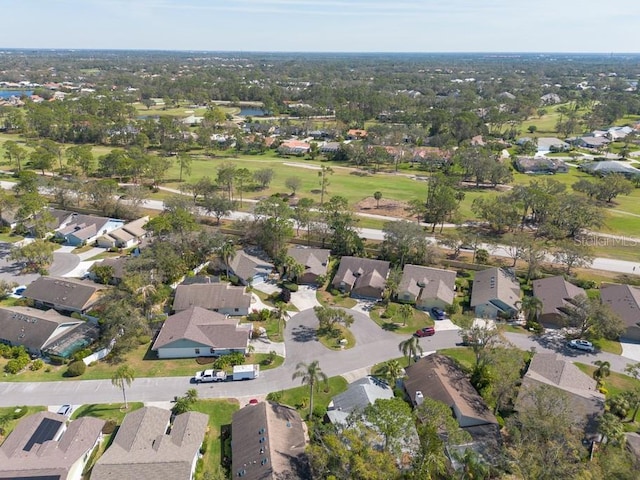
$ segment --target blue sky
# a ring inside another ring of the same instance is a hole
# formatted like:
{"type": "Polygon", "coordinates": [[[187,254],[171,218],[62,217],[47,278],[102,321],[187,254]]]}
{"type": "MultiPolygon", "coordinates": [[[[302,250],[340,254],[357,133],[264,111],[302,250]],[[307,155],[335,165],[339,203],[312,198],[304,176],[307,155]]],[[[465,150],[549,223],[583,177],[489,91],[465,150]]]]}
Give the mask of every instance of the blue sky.
{"type": "Polygon", "coordinates": [[[639,52],[638,43],[634,40],[640,20],[640,1],[610,2],[596,0],[255,0],[0,0],[3,16],[0,38],[0,48],[76,48],[253,51],[408,52],[639,52]]]}

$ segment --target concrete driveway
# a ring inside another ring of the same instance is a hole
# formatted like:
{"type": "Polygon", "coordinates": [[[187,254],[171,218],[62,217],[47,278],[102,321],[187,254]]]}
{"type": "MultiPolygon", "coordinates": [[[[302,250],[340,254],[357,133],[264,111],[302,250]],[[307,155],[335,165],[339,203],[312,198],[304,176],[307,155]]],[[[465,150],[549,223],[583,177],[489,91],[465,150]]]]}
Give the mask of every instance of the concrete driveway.
{"type": "Polygon", "coordinates": [[[317,301],[316,295],[317,287],[313,286],[305,285],[301,285],[297,292],[292,292],[291,297],[291,302],[298,310],[303,311],[314,307],[321,304],[317,301]]]}
{"type": "Polygon", "coordinates": [[[7,259],[13,245],[9,243],[0,242],[0,279],[10,282],[14,282],[20,285],[28,285],[41,275],[35,274],[20,274],[21,266],[19,263],[7,259]]]}

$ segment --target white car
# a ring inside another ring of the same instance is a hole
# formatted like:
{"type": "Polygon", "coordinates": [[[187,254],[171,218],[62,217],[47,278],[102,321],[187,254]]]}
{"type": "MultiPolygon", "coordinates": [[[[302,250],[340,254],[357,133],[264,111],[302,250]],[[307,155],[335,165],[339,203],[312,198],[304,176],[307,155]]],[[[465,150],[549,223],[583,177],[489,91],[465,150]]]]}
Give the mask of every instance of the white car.
{"type": "Polygon", "coordinates": [[[572,340],[568,343],[568,347],[593,353],[595,349],[592,343],[588,341],[579,339],[577,340],[572,340]]]}

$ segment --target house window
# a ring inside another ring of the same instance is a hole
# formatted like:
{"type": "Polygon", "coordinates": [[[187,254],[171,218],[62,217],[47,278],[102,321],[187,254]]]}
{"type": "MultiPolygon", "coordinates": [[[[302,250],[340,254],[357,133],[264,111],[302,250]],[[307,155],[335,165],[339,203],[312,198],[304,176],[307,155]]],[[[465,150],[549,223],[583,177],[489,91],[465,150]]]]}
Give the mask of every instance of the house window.
{"type": "Polygon", "coordinates": [[[215,349],[214,348],[210,348],[210,353],[213,354],[215,353],[215,349]]]}
{"type": "Polygon", "coordinates": [[[239,308],[234,308],[234,312],[239,312],[239,308]]]}
{"type": "Polygon", "coordinates": [[[220,310],[218,308],[214,308],[213,310],[214,312],[218,312],[220,310]]]}
{"type": "Polygon", "coordinates": [[[200,354],[200,349],[198,348],[195,349],[195,354],[198,355],[200,354]]]}

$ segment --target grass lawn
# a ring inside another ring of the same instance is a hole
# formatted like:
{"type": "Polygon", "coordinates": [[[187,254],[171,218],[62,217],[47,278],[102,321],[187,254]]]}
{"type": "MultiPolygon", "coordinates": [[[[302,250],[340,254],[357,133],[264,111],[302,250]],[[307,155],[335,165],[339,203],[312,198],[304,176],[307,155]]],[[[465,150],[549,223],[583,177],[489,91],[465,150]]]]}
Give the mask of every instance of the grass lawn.
{"type": "MultiPolygon", "coordinates": [[[[328,388],[321,382],[314,393],[314,408],[325,411],[332,397],[346,390],[349,383],[341,376],[328,378],[328,388]]],[[[279,402],[283,404],[291,406],[297,409],[304,419],[308,415],[309,395],[309,385],[303,385],[291,389],[275,392],[279,402]]]]}
{"type": "Polygon", "coordinates": [[[371,319],[375,321],[379,326],[385,330],[404,335],[412,334],[419,328],[427,326],[434,326],[434,322],[430,315],[425,312],[412,308],[412,317],[403,326],[403,320],[399,313],[400,308],[400,304],[391,303],[386,307],[375,307],[371,310],[370,315],[371,319]],[[381,318],[384,314],[387,318],[381,318]]]}
{"type": "Polygon", "coordinates": [[[618,355],[622,355],[622,347],[620,342],[611,340],[603,339],[593,341],[594,346],[599,350],[610,353],[618,355]]]}
{"type": "Polygon", "coordinates": [[[216,472],[221,464],[223,456],[231,457],[230,452],[230,429],[233,413],[240,408],[238,402],[234,400],[199,400],[193,405],[192,410],[209,415],[208,430],[205,440],[205,452],[202,462],[202,470],[198,469],[198,473],[195,479],[202,479],[207,472],[216,472]]]}
{"type": "Polygon", "coordinates": [[[26,412],[18,418],[9,420],[6,424],[2,426],[2,430],[4,430],[4,434],[0,434],[0,445],[9,434],[10,434],[21,419],[27,416],[37,412],[46,410],[46,407],[42,406],[17,406],[13,407],[0,407],[0,419],[10,414],[15,414],[17,409],[26,409],[26,412]]]}
{"type": "Polygon", "coordinates": [[[0,233],[0,242],[10,243],[14,243],[24,239],[24,237],[10,233],[0,233]]]}
{"type": "Polygon", "coordinates": [[[74,419],[89,416],[99,418],[106,421],[110,421],[117,425],[121,424],[126,414],[141,408],[145,405],[141,402],[128,402],[128,409],[124,410],[124,404],[120,403],[110,404],[91,404],[83,405],[72,413],[71,419],[74,419]]]}
{"type": "Polygon", "coordinates": [[[514,333],[528,335],[532,335],[532,333],[523,327],[525,326],[517,325],[500,323],[496,325],[500,332],[507,333],[514,333]]]}
{"type": "MultiPolygon", "coordinates": [[[[607,396],[614,396],[624,391],[632,390],[640,388],[640,382],[632,377],[616,372],[611,372],[609,376],[604,379],[604,385],[608,392],[607,396]]],[[[585,373],[592,377],[594,371],[598,368],[592,365],[580,363],[575,363],[576,366],[585,373]]]]}
{"type": "Polygon", "coordinates": [[[475,355],[473,351],[470,347],[456,347],[452,348],[448,348],[440,350],[437,353],[447,356],[453,359],[459,363],[464,369],[468,371],[472,370],[475,363],[475,355]]]}
{"type": "Polygon", "coordinates": [[[326,347],[331,350],[341,350],[353,348],[356,343],[355,338],[350,330],[342,325],[336,325],[333,329],[339,331],[338,335],[332,334],[318,335],[319,341],[326,347]],[[341,339],[346,339],[346,344],[343,345],[339,343],[341,339]]]}
{"type": "Polygon", "coordinates": [[[316,292],[316,298],[322,305],[332,307],[336,307],[351,308],[357,304],[356,300],[348,296],[348,294],[343,294],[333,295],[326,290],[322,289],[318,289],[316,292]]]}
{"type": "Polygon", "coordinates": [[[86,261],[91,261],[100,260],[108,258],[113,258],[120,257],[122,253],[116,252],[112,252],[106,251],[102,253],[101,253],[90,258],[86,261]]]}
{"type": "MultiPolygon", "coordinates": [[[[161,376],[167,377],[172,376],[191,376],[197,371],[205,367],[197,363],[195,358],[162,360],[156,358],[155,352],[150,351],[150,343],[139,347],[128,354],[126,358],[125,363],[134,369],[136,378],[141,378],[161,376]]],[[[110,379],[119,365],[112,365],[102,360],[88,367],[85,373],[80,377],[71,378],[63,376],[68,367],[47,365],[43,369],[34,372],[27,369],[16,375],[3,377],[3,381],[27,382],[110,379]]],[[[272,369],[281,365],[285,359],[278,357],[271,365],[265,365],[261,363],[267,358],[268,354],[255,354],[245,358],[245,364],[260,363],[263,370],[272,369]]],[[[0,370],[8,360],[0,358],[0,370]]]]}
{"type": "MultiPolygon", "coordinates": [[[[276,308],[276,303],[273,296],[261,291],[254,288],[251,293],[255,293],[265,305],[276,308]]],[[[299,312],[298,308],[294,304],[288,303],[290,304],[286,304],[286,310],[292,312],[299,312]]]]}

